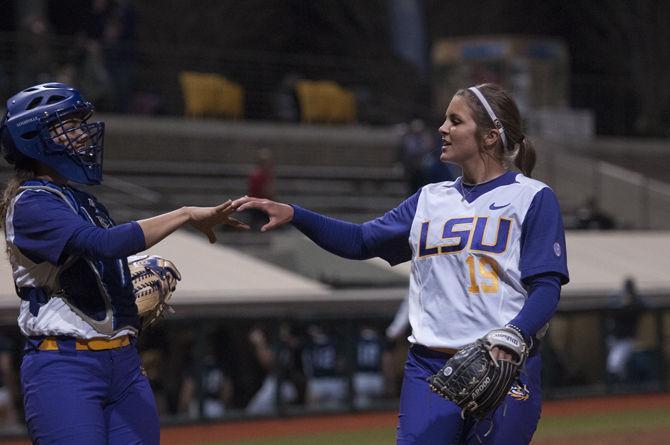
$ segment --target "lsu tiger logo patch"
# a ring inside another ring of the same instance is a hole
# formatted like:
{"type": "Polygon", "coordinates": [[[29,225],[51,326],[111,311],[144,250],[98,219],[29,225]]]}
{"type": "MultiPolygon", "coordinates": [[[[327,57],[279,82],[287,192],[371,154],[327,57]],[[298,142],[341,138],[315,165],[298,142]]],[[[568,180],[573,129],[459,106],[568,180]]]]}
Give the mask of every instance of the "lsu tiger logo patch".
{"type": "Polygon", "coordinates": [[[530,393],[526,385],[520,385],[519,383],[515,383],[509,390],[508,395],[516,400],[523,401],[528,400],[530,393]]]}

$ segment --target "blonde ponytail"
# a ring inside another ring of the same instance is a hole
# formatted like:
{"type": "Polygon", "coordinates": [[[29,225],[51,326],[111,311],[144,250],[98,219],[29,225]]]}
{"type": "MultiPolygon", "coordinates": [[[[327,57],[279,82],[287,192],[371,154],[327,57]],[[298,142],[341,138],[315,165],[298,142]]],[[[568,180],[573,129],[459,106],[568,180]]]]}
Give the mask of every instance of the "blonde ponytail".
{"type": "Polygon", "coordinates": [[[5,187],[2,192],[2,197],[0,203],[0,226],[5,227],[5,222],[7,211],[12,201],[16,195],[21,184],[26,181],[34,177],[34,174],[32,170],[16,169],[14,175],[9,178],[5,187]]]}

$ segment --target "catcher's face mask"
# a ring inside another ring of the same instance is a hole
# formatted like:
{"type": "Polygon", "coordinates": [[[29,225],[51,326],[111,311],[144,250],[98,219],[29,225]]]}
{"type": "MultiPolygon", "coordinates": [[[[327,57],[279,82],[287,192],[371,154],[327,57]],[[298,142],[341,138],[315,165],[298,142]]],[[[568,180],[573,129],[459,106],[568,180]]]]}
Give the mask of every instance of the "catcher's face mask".
{"type": "Polygon", "coordinates": [[[99,184],[102,179],[102,162],[104,127],[102,122],[88,123],[93,111],[93,105],[86,101],[77,90],[67,85],[58,83],[49,83],[34,86],[20,92],[7,100],[7,113],[2,125],[2,135],[3,155],[8,162],[15,163],[25,158],[31,158],[52,168],[60,175],[69,180],[84,184],[99,184]]]}
{"type": "Polygon", "coordinates": [[[73,166],[62,166],[66,174],[62,175],[76,182],[83,182],[78,179],[82,172],[88,181],[83,183],[100,183],[102,175],[102,167],[104,123],[100,122],[87,123],[93,112],[92,106],[87,103],[82,105],[78,104],[67,114],[58,112],[48,128],[45,124],[41,129],[41,136],[45,144],[44,153],[48,155],[61,156],[66,156],[73,166]]]}

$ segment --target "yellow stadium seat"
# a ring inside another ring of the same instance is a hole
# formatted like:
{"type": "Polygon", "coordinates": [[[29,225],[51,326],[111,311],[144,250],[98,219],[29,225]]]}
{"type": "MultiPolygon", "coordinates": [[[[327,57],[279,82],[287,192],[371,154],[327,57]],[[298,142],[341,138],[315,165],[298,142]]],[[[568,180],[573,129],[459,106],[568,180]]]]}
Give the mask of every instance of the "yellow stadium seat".
{"type": "Polygon", "coordinates": [[[185,115],[189,117],[222,117],[236,119],[244,118],[244,91],[241,85],[215,73],[203,73],[187,71],[182,71],[179,76],[185,107],[185,115]]]}
{"type": "Polygon", "coordinates": [[[322,80],[317,81],[305,80],[299,80],[296,86],[296,93],[300,107],[301,119],[303,122],[314,123],[349,123],[356,121],[356,103],[354,93],[332,81],[322,80]]]}

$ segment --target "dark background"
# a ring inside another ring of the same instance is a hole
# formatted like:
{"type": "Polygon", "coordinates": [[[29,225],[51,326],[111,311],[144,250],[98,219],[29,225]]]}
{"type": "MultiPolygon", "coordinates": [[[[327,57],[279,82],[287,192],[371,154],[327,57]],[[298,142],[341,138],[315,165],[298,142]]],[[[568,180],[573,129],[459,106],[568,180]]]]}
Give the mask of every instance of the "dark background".
{"type": "MultiPolygon", "coordinates": [[[[670,127],[670,89],[666,80],[670,55],[669,41],[670,3],[659,0],[562,1],[550,0],[531,2],[504,0],[417,0],[425,17],[426,51],[429,55],[431,42],[444,37],[500,34],[559,37],[567,43],[570,55],[570,106],[577,108],[587,108],[595,110],[598,134],[611,135],[666,136],[670,127]],[[626,119],[610,119],[613,112],[626,119]]],[[[132,10],[132,25],[127,39],[136,43],[164,46],[193,53],[199,51],[214,58],[235,54],[275,55],[280,54],[303,55],[315,58],[340,57],[350,61],[363,60],[396,66],[405,64],[394,54],[389,16],[390,1],[325,0],[316,2],[307,0],[188,1],[166,0],[159,3],[141,0],[119,2],[132,10]]],[[[95,35],[97,25],[92,0],[62,0],[43,3],[55,34],[74,35],[84,32],[95,35]]],[[[17,30],[17,0],[4,0],[0,22],[1,31],[17,30]]],[[[430,102],[428,85],[418,85],[407,97],[413,101],[430,102]]],[[[427,82],[403,67],[407,70],[406,82],[427,82]]],[[[278,73],[268,76],[270,82],[278,82],[278,73]]]]}

